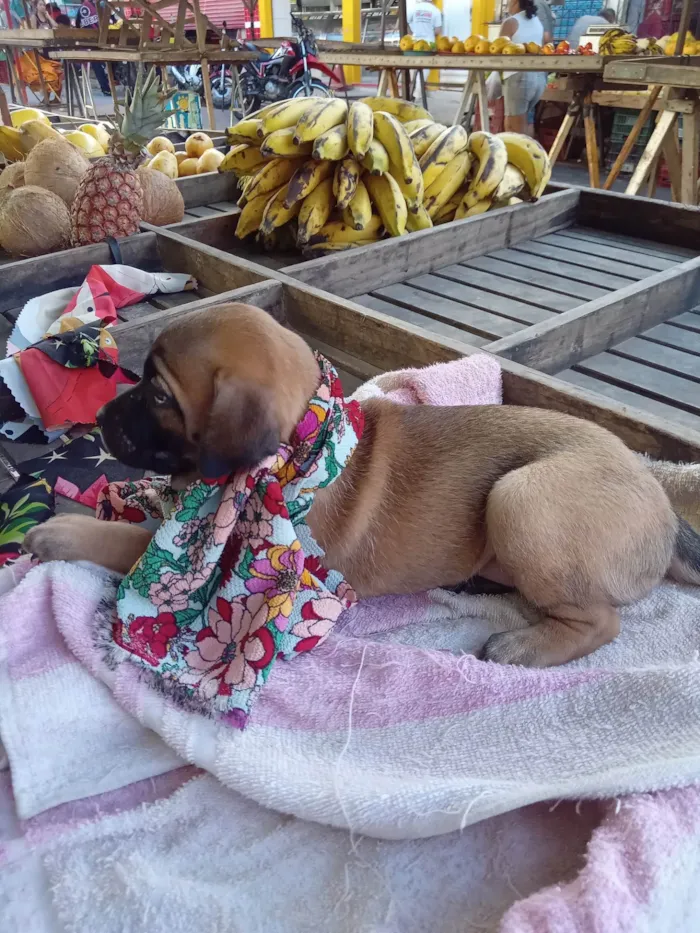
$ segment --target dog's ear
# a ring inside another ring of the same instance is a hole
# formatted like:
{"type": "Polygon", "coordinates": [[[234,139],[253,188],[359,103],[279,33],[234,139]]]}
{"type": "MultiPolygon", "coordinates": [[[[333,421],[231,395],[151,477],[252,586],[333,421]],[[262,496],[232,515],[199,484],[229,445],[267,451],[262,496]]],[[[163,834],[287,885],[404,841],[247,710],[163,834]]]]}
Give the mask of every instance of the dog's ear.
{"type": "Polygon", "coordinates": [[[201,475],[207,479],[217,479],[241,468],[250,468],[277,451],[281,442],[281,431],[275,406],[273,392],[260,386],[220,374],[216,379],[214,398],[199,439],[200,454],[199,467],[201,475]]]}

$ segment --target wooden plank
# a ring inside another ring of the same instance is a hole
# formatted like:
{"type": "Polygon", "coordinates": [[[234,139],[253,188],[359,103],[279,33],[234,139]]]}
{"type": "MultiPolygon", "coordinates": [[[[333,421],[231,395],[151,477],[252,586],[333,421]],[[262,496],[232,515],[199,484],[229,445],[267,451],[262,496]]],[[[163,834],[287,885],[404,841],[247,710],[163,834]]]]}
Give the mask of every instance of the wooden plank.
{"type": "Polygon", "coordinates": [[[696,432],[700,432],[700,418],[686,411],[646,397],[627,389],[575,370],[567,370],[558,374],[557,378],[591,392],[599,394],[622,404],[646,411],[661,419],[687,426],[696,432]]]}
{"type": "Polygon", "coordinates": [[[439,277],[446,278],[472,286],[482,291],[509,297],[516,295],[519,302],[526,302],[540,308],[558,312],[568,310],[581,304],[582,300],[578,298],[532,285],[527,282],[519,282],[516,286],[512,280],[505,280],[495,275],[472,268],[467,265],[457,264],[439,269],[439,277]]]}
{"type": "Polygon", "coordinates": [[[198,207],[190,207],[187,211],[188,216],[195,218],[202,218],[216,216],[220,216],[221,212],[214,209],[208,206],[200,206],[198,207]]]}
{"type": "MultiPolygon", "coordinates": [[[[648,274],[649,270],[662,271],[676,265],[677,261],[665,258],[660,258],[647,254],[642,254],[625,248],[614,246],[610,243],[598,244],[585,240],[568,238],[558,233],[539,238],[538,242],[561,247],[575,252],[580,255],[582,254],[609,259],[627,265],[639,267],[648,274]]],[[[597,266],[597,260],[593,264],[597,266]]]]}
{"type": "Polygon", "coordinates": [[[628,280],[638,280],[644,277],[646,273],[639,266],[621,265],[617,260],[607,260],[603,258],[596,258],[594,270],[592,266],[591,257],[583,253],[579,253],[559,247],[552,246],[535,239],[516,244],[515,251],[536,255],[544,258],[553,262],[561,261],[587,269],[589,280],[599,270],[617,275],[628,280]]]}
{"type": "Polygon", "coordinates": [[[688,353],[694,353],[700,355],[700,320],[699,322],[698,331],[694,332],[675,325],[669,322],[658,325],[644,332],[640,335],[650,341],[683,350],[688,353]]]}
{"type": "MultiPolygon", "coordinates": [[[[290,285],[285,287],[285,307],[290,325],[301,332],[312,335],[354,355],[383,370],[426,365],[480,352],[448,338],[426,333],[423,329],[346,300],[337,299],[318,290],[290,285]]],[[[529,369],[509,360],[500,361],[503,376],[504,402],[552,409],[592,420],[612,431],[633,449],[664,459],[692,461],[700,458],[700,433],[676,426],[664,419],[589,395],[586,391],[566,384],[552,376],[529,369]]]]}
{"type": "Polygon", "coordinates": [[[209,204],[208,206],[216,211],[224,213],[229,213],[235,211],[239,211],[238,205],[234,201],[224,200],[209,204]]]}
{"type": "Polygon", "coordinates": [[[522,265],[496,258],[495,254],[475,258],[451,268],[462,268],[470,270],[480,270],[510,281],[518,283],[518,287],[530,284],[540,287],[554,294],[559,294],[575,300],[579,303],[585,300],[599,297],[608,293],[612,289],[591,285],[559,274],[559,267],[556,273],[522,265]]]}
{"type": "Polygon", "coordinates": [[[522,324],[433,294],[427,293],[417,288],[401,283],[378,289],[373,294],[428,316],[462,328],[472,333],[492,339],[513,334],[522,329],[522,324]]]}
{"type": "Polygon", "coordinates": [[[666,322],[691,331],[696,332],[700,332],[700,315],[691,311],[689,312],[685,312],[679,315],[670,318],[666,322]]]}
{"type": "Polygon", "coordinates": [[[640,253],[665,258],[675,259],[680,262],[698,255],[700,249],[695,250],[678,246],[670,247],[642,238],[623,235],[581,226],[574,226],[560,232],[562,236],[604,244],[619,245],[640,253]]]}
{"type": "Polygon", "coordinates": [[[186,219],[177,224],[168,225],[168,230],[203,244],[223,249],[228,252],[243,245],[241,241],[235,238],[235,230],[238,220],[240,209],[236,208],[235,212],[225,213],[219,213],[209,218],[194,218],[186,219]]]}
{"type": "MultiPolygon", "coordinates": [[[[0,275],[0,312],[46,292],[81,284],[92,265],[99,264],[109,265],[113,262],[108,246],[103,243],[89,246],[85,246],[14,262],[4,266],[0,275]]],[[[124,264],[137,266],[148,271],[155,271],[162,268],[154,233],[143,233],[119,240],[124,264]]]]}
{"type": "Polygon", "coordinates": [[[413,70],[418,67],[426,69],[477,71],[531,71],[586,74],[603,72],[605,58],[599,55],[583,56],[516,55],[510,56],[496,55],[478,56],[469,54],[444,56],[436,54],[420,56],[419,58],[385,53],[329,51],[320,53],[320,59],[328,65],[355,65],[367,68],[376,68],[413,70]]]}
{"type": "Polygon", "coordinates": [[[647,397],[656,399],[676,407],[682,407],[694,414],[700,414],[700,393],[694,381],[659,370],[653,367],[624,358],[609,352],[600,354],[580,362],[576,368],[582,372],[603,377],[647,397]]]}
{"type": "Polygon", "coordinates": [[[682,180],[681,199],[684,204],[691,205],[698,205],[698,177],[700,170],[700,117],[696,106],[695,110],[690,114],[683,115],[682,165],[682,180]]]}
{"type": "Polygon", "coordinates": [[[241,258],[234,258],[222,251],[206,245],[195,243],[166,229],[142,224],[157,233],[157,247],[164,267],[167,271],[184,272],[195,277],[199,284],[216,292],[223,292],[253,284],[269,278],[269,271],[262,266],[241,258]]]}
{"type": "Polygon", "coordinates": [[[612,61],[605,66],[604,75],[604,82],[645,85],[658,84],[675,88],[700,89],[700,69],[697,65],[697,58],[688,58],[688,64],[673,64],[659,63],[658,59],[645,60],[643,59],[616,61],[612,61]],[[695,64],[691,65],[694,60],[695,64]]]}
{"type": "Polygon", "coordinates": [[[630,280],[622,276],[596,271],[594,276],[589,264],[588,268],[562,261],[554,263],[550,258],[523,251],[517,248],[506,248],[489,253],[490,258],[500,259],[519,266],[556,274],[584,285],[588,285],[593,277],[596,286],[602,289],[615,290],[630,285],[630,280]]]}
{"type": "Polygon", "coordinates": [[[549,232],[574,221],[580,194],[579,189],[568,189],[546,196],[535,204],[523,204],[455,222],[397,238],[388,239],[375,244],[300,264],[283,271],[310,285],[321,287],[342,296],[371,292],[380,287],[402,281],[408,276],[425,273],[549,232]]]}
{"type": "Polygon", "coordinates": [[[645,363],[657,369],[682,376],[700,383],[700,359],[697,355],[638,337],[634,337],[615,345],[610,352],[619,356],[645,363]]]}
{"type": "Polygon", "coordinates": [[[617,291],[560,315],[555,320],[536,325],[507,340],[498,341],[489,350],[546,372],[555,372],[567,369],[580,360],[608,349],[623,340],[655,325],[697,303],[700,298],[700,256],[617,291]]]}
{"type": "Polygon", "coordinates": [[[584,226],[604,230],[609,233],[618,233],[634,236],[643,231],[647,238],[662,243],[685,248],[700,243],[700,211],[680,205],[637,196],[632,197],[614,192],[605,192],[580,189],[580,197],[577,224],[584,226]]]}
{"type": "Polygon", "coordinates": [[[435,295],[448,297],[471,308],[478,308],[515,321],[524,325],[533,324],[552,319],[555,313],[543,308],[520,301],[511,297],[490,292],[451,280],[438,273],[418,276],[407,280],[405,284],[416,287],[435,295]]]}
{"type": "Polygon", "coordinates": [[[187,314],[203,312],[212,307],[231,301],[245,301],[267,310],[280,320],[284,320],[284,310],[282,302],[282,286],[274,282],[266,281],[246,288],[236,289],[206,298],[179,305],[171,310],[155,312],[128,323],[118,324],[113,330],[120,352],[120,363],[127,368],[140,373],[144,361],[155,339],[170,323],[187,314]]]}
{"type": "Polygon", "coordinates": [[[482,337],[437,320],[382,299],[374,295],[362,295],[354,299],[357,303],[403,321],[409,322],[430,332],[449,337],[457,341],[469,344],[473,346],[481,346],[490,342],[490,338],[482,337]]]}
{"type": "Polygon", "coordinates": [[[230,172],[213,172],[200,175],[188,176],[175,180],[182,195],[187,210],[207,205],[213,202],[224,201],[236,201],[240,193],[237,180],[234,174],[230,172]]]}

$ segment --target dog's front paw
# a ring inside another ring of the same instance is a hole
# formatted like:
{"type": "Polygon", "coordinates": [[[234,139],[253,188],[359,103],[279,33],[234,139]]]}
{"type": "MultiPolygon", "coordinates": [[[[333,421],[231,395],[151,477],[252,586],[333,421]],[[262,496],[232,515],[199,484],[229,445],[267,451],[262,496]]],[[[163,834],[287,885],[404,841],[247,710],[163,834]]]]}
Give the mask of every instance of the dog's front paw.
{"type": "Polygon", "coordinates": [[[73,561],[84,560],[94,560],[94,548],[97,536],[103,534],[103,529],[98,520],[88,516],[68,515],[58,515],[31,529],[24,538],[23,549],[42,562],[57,560],[73,561]]]}
{"type": "Polygon", "coordinates": [[[532,641],[532,632],[526,629],[516,631],[499,633],[491,636],[485,644],[479,656],[480,660],[491,661],[501,664],[517,665],[531,667],[540,667],[532,641]]]}

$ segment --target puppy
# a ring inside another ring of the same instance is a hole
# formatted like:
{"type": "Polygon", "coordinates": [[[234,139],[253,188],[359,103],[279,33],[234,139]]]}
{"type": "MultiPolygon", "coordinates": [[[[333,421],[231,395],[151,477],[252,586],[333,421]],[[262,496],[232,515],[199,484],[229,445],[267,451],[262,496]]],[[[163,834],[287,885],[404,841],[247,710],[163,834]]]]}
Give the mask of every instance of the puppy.
{"type": "MultiPolygon", "coordinates": [[[[558,665],[582,656],[617,637],[620,607],[644,596],[669,572],[686,582],[700,582],[700,537],[678,521],[663,490],[641,461],[615,436],[595,424],[555,412],[518,406],[408,407],[380,398],[364,402],[365,431],[354,455],[336,482],[317,494],[307,520],[330,566],[342,572],[360,596],[408,593],[441,586],[452,587],[477,574],[512,583],[541,612],[542,620],[526,629],[492,636],[483,650],[485,659],[534,666],[558,665]]],[[[238,303],[181,318],[158,337],[146,362],[142,381],[105,406],[97,418],[110,451],[126,464],[189,479],[253,466],[289,438],[319,383],[318,366],[308,344],[260,309],[238,303]]],[[[25,547],[41,559],[87,559],[126,573],[148,545],[149,533],[137,527],[61,515],[29,532],[25,547]]]]}

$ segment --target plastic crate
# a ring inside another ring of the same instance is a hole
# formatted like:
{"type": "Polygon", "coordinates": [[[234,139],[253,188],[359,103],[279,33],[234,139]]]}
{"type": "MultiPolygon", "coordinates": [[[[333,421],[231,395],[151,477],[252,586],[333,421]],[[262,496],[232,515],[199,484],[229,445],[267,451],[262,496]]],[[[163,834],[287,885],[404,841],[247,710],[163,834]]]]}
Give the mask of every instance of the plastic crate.
{"type": "MultiPolygon", "coordinates": [[[[617,108],[614,112],[612,132],[619,132],[627,134],[635,124],[639,116],[639,110],[617,108]]],[[[650,115],[642,131],[650,134],[655,120],[654,116],[650,115]]]]}

